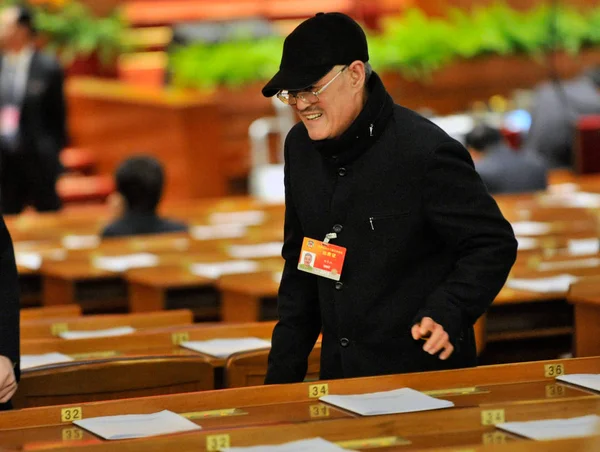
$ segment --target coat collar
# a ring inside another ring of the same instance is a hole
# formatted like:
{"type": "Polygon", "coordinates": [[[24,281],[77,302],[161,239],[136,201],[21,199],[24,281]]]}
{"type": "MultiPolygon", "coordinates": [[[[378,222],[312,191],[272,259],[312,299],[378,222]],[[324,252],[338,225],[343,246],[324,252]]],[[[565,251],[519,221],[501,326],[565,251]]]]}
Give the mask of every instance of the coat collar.
{"type": "Polygon", "coordinates": [[[369,94],[367,101],[363,109],[351,125],[339,138],[313,141],[314,146],[323,157],[330,163],[334,165],[345,165],[355,160],[373,145],[382,133],[393,112],[393,100],[387,92],[379,76],[374,71],[369,80],[367,87],[369,94]]]}

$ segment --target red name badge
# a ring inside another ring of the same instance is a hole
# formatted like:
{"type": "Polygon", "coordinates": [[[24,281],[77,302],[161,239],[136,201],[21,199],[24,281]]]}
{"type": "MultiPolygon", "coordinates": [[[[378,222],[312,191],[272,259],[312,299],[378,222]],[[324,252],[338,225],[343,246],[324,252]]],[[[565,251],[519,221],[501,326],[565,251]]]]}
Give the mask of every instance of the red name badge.
{"type": "Polygon", "coordinates": [[[346,248],[305,237],[303,243],[297,268],[302,271],[312,273],[316,275],[337,281],[341,279],[342,269],[346,252],[346,248]]]}

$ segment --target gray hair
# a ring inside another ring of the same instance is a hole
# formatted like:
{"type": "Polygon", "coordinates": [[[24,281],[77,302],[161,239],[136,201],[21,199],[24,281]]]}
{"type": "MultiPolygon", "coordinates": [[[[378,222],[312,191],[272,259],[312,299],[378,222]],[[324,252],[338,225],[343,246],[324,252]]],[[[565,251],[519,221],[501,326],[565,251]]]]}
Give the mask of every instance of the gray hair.
{"type": "Polygon", "coordinates": [[[373,72],[373,69],[370,63],[368,61],[364,63],[365,69],[365,84],[366,86],[373,72]]]}

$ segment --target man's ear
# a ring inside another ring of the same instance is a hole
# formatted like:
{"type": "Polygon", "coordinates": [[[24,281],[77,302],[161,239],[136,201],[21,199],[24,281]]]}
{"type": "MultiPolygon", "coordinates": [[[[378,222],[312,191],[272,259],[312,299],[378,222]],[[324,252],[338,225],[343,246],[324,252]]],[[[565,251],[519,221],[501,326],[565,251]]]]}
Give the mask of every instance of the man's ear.
{"type": "Polygon", "coordinates": [[[365,85],[365,64],[361,61],[356,61],[349,65],[348,71],[349,70],[353,88],[354,87],[361,88],[365,85]]]}

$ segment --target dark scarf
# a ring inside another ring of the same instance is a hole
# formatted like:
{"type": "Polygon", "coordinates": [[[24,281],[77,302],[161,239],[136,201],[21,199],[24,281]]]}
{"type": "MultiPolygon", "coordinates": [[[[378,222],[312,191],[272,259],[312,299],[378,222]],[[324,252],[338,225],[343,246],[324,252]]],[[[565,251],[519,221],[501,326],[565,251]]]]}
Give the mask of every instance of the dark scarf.
{"type": "Polygon", "coordinates": [[[351,162],[357,158],[374,144],[383,132],[388,121],[391,117],[393,112],[393,100],[387,92],[379,76],[374,71],[367,84],[368,96],[367,102],[358,116],[344,133],[339,138],[313,141],[315,148],[331,163],[337,165],[344,165],[351,162]]]}

